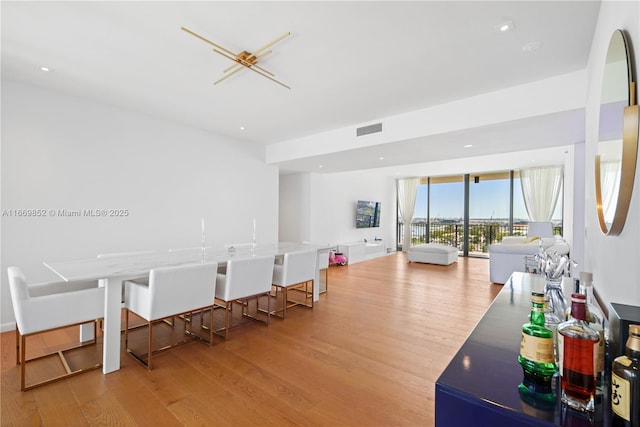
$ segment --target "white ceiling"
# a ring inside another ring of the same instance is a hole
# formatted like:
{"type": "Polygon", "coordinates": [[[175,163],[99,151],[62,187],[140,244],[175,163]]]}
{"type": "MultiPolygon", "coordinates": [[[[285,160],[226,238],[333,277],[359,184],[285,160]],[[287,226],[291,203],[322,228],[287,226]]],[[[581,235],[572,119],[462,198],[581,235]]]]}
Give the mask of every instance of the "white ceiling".
{"type": "MultiPolygon", "coordinates": [[[[76,95],[255,143],[266,145],[374,120],[554,76],[585,69],[600,5],[598,1],[466,1],[246,2],[179,1],[167,2],[2,2],[2,77],[76,95]],[[290,87],[290,91],[246,69],[214,86],[231,61],[214,53],[211,46],[179,29],[184,26],[233,51],[252,51],[288,31],[292,34],[272,47],[273,52],[259,63],[290,87]],[[510,19],[515,29],[502,34],[493,28],[510,19]],[[524,44],[540,42],[539,50],[523,52],[524,44]],[[50,73],[41,72],[40,65],[53,69],[50,73]]],[[[475,139],[494,137],[510,138],[508,146],[492,145],[478,155],[540,147],[540,135],[555,135],[550,145],[568,145],[584,139],[583,114],[574,113],[472,130],[475,139]]],[[[370,168],[376,166],[363,161],[362,149],[279,165],[284,169],[316,171],[319,160],[326,166],[324,171],[370,168]]],[[[422,161],[419,139],[368,148],[398,164],[422,161]]],[[[459,151],[445,149],[449,141],[469,136],[459,131],[430,141],[440,146],[436,160],[460,156],[459,151]]]]}

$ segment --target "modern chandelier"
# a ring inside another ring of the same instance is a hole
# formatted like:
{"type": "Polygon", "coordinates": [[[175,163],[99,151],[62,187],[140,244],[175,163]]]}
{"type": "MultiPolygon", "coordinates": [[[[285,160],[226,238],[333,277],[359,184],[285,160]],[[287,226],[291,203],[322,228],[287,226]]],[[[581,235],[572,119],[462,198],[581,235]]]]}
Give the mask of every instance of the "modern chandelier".
{"type": "Polygon", "coordinates": [[[288,89],[292,88],[274,78],[275,74],[263,68],[258,63],[262,58],[272,53],[268,48],[291,34],[287,32],[261,47],[253,52],[243,51],[239,53],[235,53],[215,43],[185,27],[181,27],[182,30],[198,38],[214,47],[213,51],[218,54],[227,58],[235,63],[223,71],[224,76],[214,82],[214,85],[219,83],[235,74],[243,69],[248,69],[288,89]]]}

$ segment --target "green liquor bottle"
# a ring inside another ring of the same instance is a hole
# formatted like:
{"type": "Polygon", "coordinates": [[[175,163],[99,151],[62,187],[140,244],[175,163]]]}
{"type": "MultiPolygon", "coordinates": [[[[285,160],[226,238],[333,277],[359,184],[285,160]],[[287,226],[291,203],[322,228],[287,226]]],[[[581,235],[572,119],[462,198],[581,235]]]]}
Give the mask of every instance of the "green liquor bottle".
{"type": "Polygon", "coordinates": [[[549,386],[555,373],[558,371],[555,361],[553,346],[553,332],[545,326],[545,310],[544,293],[532,292],[530,322],[523,325],[520,352],[518,360],[523,369],[525,379],[541,386],[549,386]]]}
{"type": "Polygon", "coordinates": [[[626,344],[625,355],[617,357],[614,361],[612,368],[611,391],[611,405],[613,414],[612,423],[614,427],[640,427],[640,325],[629,325],[629,336],[626,344]]]}

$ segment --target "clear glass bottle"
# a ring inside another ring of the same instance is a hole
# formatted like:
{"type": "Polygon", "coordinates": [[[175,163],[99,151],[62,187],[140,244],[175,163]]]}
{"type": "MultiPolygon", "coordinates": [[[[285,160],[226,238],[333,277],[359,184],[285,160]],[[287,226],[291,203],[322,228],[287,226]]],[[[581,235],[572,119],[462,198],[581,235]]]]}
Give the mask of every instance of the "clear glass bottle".
{"type": "Polygon", "coordinates": [[[567,306],[562,287],[562,277],[559,281],[550,281],[547,279],[545,286],[545,324],[553,333],[554,352],[556,365],[558,365],[559,361],[557,357],[558,353],[557,326],[567,319],[567,306]]]}
{"type": "Polygon", "coordinates": [[[530,321],[522,326],[522,334],[520,352],[518,357],[518,361],[523,368],[525,379],[536,384],[550,386],[553,375],[557,372],[557,366],[555,362],[553,344],[553,332],[545,326],[545,302],[543,293],[531,292],[531,308],[530,321]]]}
{"type": "Polygon", "coordinates": [[[626,344],[625,355],[617,357],[612,364],[611,395],[612,419],[612,425],[615,427],[640,427],[640,325],[629,325],[629,336],[626,344]]]}
{"type": "Polygon", "coordinates": [[[568,319],[566,316],[568,307],[562,287],[563,282],[561,277],[560,280],[549,280],[547,279],[545,287],[545,292],[548,296],[547,317],[558,318],[560,323],[568,319]]]}
{"type": "Polygon", "coordinates": [[[586,296],[574,292],[571,297],[571,318],[558,326],[558,333],[559,371],[561,375],[561,401],[573,409],[591,412],[595,411],[596,375],[594,360],[594,348],[600,340],[600,334],[590,326],[587,320],[586,296]]]}

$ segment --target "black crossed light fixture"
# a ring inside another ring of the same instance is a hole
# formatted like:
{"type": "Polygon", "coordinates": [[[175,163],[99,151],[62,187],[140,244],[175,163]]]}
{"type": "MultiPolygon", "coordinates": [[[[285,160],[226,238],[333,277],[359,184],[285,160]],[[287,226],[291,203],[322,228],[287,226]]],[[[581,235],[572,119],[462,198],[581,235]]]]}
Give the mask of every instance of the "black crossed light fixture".
{"type": "Polygon", "coordinates": [[[225,75],[213,83],[215,85],[230,77],[243,69],[248,69],[288,89],[292,89],[289,86],[275,79],[275,75],[262,67],[257,65],[260,59],[272,53],[268,48],[291,34],[287,32],[261,47],[253,52],[243,51],[237,54],[215,43],[185,27],[181,27],[182,30],[200,39],[214,47],[214,52],[229,59],[235,63],[223,71],[225,75]]]}

